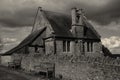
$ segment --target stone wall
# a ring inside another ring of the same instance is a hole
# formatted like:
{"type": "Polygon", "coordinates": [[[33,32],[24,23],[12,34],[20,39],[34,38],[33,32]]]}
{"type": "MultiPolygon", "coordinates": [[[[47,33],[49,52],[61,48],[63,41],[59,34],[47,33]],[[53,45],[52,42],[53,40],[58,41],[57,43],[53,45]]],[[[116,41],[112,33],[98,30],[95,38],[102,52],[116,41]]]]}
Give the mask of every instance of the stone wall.
{"type": "Polygon", "coordinates": [[[79,56],[84,54],[83,51],[84,53],[83,49],[83,45],[84,45],[82,40],[79,40],[74,42],[75,43],[74,48],[75,48],[74,53],[76,56],[79,56]]]}
{"type": "Polygon", "coordinates": [[[29,54],[23,54],[21,58],[21,68],[27,71],[35,70],[34,69],[34,65],[39,64],[39,59],[41,59],[41,56],[44,55],[45,55],[44,49],[42,48],[38,48],[39,50],[40,51],[36,53],[34,47],[29,47],[29,54]]]}
{"type": "Polygon", "coordinates": [[[56,54],[59,55],[63,52],[63,41],[59,40],[56,40],[56,54]]]}
{"type": "Polygon", "coordinates": [[[64,79],[68,80],[72,79],[70,80],[120,80],[120,76],[118,75],[120,75],[119,70],[120,72],[120,66],[115,66],[105,65],[101,64],[101,65],[96,63],[92,64],[93,63],[80,62],[78,63],[60,63],[56,64],[56,69],[55,67],[56,71],[55,69],[56,76],[61,75],[62,75],[64,79]],[[97,66],[98,65],[100,66],[97,66]]]}
{"type": "Polygon", "coordinates": [[[35,65],[39,65],[41,61],[42,62],[50,62],[55,63],[55,74],[57,78],[60,75],[62,75],[65,80],[71,80],[69,79],[74,80],[118,80],[120,79],[119,74],[120,76],[120,59],[115,59],[107,57],[99,57],[93,58],[95,57],[89,57],[83,56],[75,57],[70,55],[66,56],[68,55],[58,55],[60,56],[54,55],[44,55],[37,54],[33,55],[28,55],[24,56],[22,63],[23,68],[27,71],[33,71],[35,65]]]}
{"type": "Polygon", "coordinates": [[[84,44],[83,43],[82,40],[75,41],[71,41],[70,44],[70,52],[66,53],[68,52],[63,52],[63,41],[61,40],[56,40],[56,54],[64,55],[62,54],[69,55],[73,55],[78,56],[82,55],[94,57],[102,57],[103,56],[102,51],[102,46],[101,42],[93,42],[93,51],[92,52],[88,52],[87,49],[87,42],[84,42],[84,44]],[[83,45],[84,45],[84,52],[83,49],[83,45]]]}
{"type": "Polygon", "coordinates": [[[94,48],[94,52],[96,53],[100,53],[98,52],[102,51],[102,46],[101,42],[94,42],[93,44],[94,48]]]}
{"type": "Polygon", "coordinates": [[[88,57],[82,56],[78,58],[74,58],[73,61],[65,59],[65,57],[63,57],[57,62],[56,63],[55,69],[56,77],[60,75],[62,75],[65,80],[71,80],[69,79],[74,80],[120,80],[120,62],[119,64],[120,59],[118,60],[110,58],[105,58],[107,57],[101,58],[100,57],[98,58],[88,57]]]}
{"type": "Polygon", "coordinates": [[[24,69],[26,71],[34,71],[35,70],[35,66],[39,66],[41,62],[49,62],[54,63],[54,58],[53,57],[49,57],[51,56],[47,54],[46,56],[46,54],[40,55],[42,54],[38,54],[32,53],[33,54],[25,55],[22,59],[21,65],[22,69],[24,69]]]}
{"type": "MultiPolygon", "coordinates": [[[[89,51],[88,53],[87,49],[88,47],[87,46],[87,42],[84,42],[84,47],[85,53],[84,51],[85,56],[98,57],[103,57],[102,50],[102,46],[101,42],[93,42],[93,51],[89,51]]],[[[89,48],[91,49],[91,45],[89,48]]]]}
{"type": "Polygon", "coordinates": [[[51,37],[50,39],[45,40],[45,54],[49,54],[47,55],[51,54],[54,54],[55,52],[55,48],[54,41],[51,37]]]}
{"type": "MultiPolygon", "coordinates": [[[[56,54],[59,55],[73,55],[74,51],[73,53],[74,49],[74,46],[72,45],[70,45],[70,52],[63,52],[63,40],[56,40],[56,54]]],[[[70,41],[70,44],[74,44],[73,40],[71,43],[70,41]]]]}
{"type": "Polygon", "coordinates": [[[93,44],[94,54],[91,54],[95,56],[96,57],[100,57],[98,56],[103,57],[102,50],[102,43],[100,42],[94,42],[93,44]]]}
{"type": "Polygon", "coordinates": [[[13,60],[11,56],[12,55],[7,55],[9,56],[1,56],[1,64],[5,66],[8,66],[8,62],[12,62],[13,60]]]}
{"type": "Polygon", "coordinates": [[[60,75],[64,76],[62,77],[68,80],[72,79],[73,80],[84,80],[86,77],[87,72],[87,68],[89,68],[87,65],[87,64],[82,65],[84,64],[74,63],[75,64],[68,62],[64,63],[60,62],[62,63],[57,63],[55,67],[55,71],[56,77],[60,75]]]}

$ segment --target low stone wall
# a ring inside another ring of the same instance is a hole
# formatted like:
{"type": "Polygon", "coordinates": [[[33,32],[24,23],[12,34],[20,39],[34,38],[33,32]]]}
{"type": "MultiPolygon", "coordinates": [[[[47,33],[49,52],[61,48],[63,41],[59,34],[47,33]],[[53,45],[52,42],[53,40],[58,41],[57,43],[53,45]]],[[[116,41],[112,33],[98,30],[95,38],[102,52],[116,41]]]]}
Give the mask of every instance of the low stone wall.
{"type": "Polygon", "coordinates": [[[79,58],[74,58],[70,60],[70,57],[65,57],[67,58],[61,57],[60,60],[62,60],[58,62],[57,61],[55,70],[56,72],[56,76],[60,75],[64,76],[62,77],[65,78],[73,80],[120,80],[120,68],[119,61],[120,63],[119,59],[107,58],[106,57],[102,58],[94,58],[82,56],[79,56],[79,58]]]}
{"type": "Polygon", "coordinates": [[[37,65],[40,65],[41,62],[53,62],[54,64],[53,60],[55,60],[51,58],[50,60],[49,57],[50,59],[49,55],[48,54],[43,56],[44,55],[42,55],[38,53],[38,54],[27,55],[22,58],[21,66],[22,68],[23,69],[27,71],[34,71],[34,67],[37,65]]]}
{"type": "Polygon", "coordinates": [[[94,58],[83,56],[76,57],[72,56],[68,56],[66,55],[62,56],[62,55],[58,57],[57,55],[39,55],[41,54],[37,55],[38,54],[34,55],[31,55],[33,56],[29,55],[25,56],[23,60],[22,61],[22,68],[23,68],[28,71],[30,71],[34,70],[34,66],[40,64],[40,62],[50,62],[55,63],[55,74],[57,78],[60,75],[62,75],[65,80],[71,79],[72,80],[120,80],[120,61],[119,59],[115,59],[106,57],[102,58],[100,57],[94,58]]]}
{"type": "Polygon", "coordinates": [[[8,63],[13,61],[12,57],[10,56],[1,56],[1,64],[5,66],[8,66],[8,63]]]}

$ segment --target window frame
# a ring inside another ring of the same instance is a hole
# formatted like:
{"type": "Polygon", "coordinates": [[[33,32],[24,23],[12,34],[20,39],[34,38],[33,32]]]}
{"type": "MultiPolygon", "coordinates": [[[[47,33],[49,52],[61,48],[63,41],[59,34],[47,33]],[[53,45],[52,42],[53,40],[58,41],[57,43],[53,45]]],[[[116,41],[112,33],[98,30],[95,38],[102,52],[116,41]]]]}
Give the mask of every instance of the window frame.
{"type": "Polygon", "coordinates": [[[70,52],[71,51],[70,48],[70,40],[63,40],[63,52],[70,52]]]}
{"type": "Polygon", "coordinates": [[[87,52],[93,52],[93,42],[87,42],[87,52]]]}

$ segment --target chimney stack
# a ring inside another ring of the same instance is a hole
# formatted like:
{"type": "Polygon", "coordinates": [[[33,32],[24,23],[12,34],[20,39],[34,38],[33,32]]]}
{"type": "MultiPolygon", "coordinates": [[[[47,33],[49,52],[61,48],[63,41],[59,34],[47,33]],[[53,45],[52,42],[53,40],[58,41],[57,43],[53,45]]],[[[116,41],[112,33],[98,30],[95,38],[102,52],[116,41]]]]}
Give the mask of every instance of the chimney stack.
{"type": "Polygon", "coordinates": [[[78,20],[78,25],[84,26],[83,25],[83,17],[84,13],[83,15],[83,9],[79,9],[77,13],[79,17],[78,20]]]}
{"type": "Polygon", "coordinates": [[[71,12],[72,22],[72,26],[71,31],[74,37],[79,37],[80,38],[84,36],[84,30],[83,17],[83,10],[82,9],[72,8],[71,12]]]}
{"type": "Polygon", "coordinates": [[[76,10],[77,12],[77,8],[75,7],[71,9],[71,13],[72,21],[72,25],[75,25],[77,22],[77,16],[76,18],[77,15],[76,10]]]}
{"type": "Polygon", "coordinates": [[[83,9],[77,9],[75,6],[74,9],[73,7],[71,11],[72,21],[72,25],[83,25],[82,16],[83,18],[83,9]]]}

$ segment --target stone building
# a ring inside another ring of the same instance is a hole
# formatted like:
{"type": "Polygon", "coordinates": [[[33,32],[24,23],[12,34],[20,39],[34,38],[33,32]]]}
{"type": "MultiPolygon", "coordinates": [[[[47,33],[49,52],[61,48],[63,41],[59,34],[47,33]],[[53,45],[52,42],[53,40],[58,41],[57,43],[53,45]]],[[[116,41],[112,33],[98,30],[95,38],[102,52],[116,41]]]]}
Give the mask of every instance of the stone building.
{"type": "MultiPolygon", "coordinates": [[[[51,56],[49,55],[56,56],[81,56],[81,55],[93,57],[100,57],[103,55],[102,52],[102,46],[100,38],[100,36],[96,31],[93,26],[89,23],[87,19],[83,13],[82,9],[72,8],[71,11],[71,15],[60,13],[53,12],[44,10],[43,11],[41,7],[39,7],[36,15],[34,25],[31,34],[26,38],[17,46],[11,50],[2,55],[3,59],[3,64],[7,64],[9,62],[16,60],[21,60],[21,67],[26,70],[29,71],[31,71],[35,69],[35,65],[41,64],[39,63],[42,62],[49,62],[50,60],[45,59],[44,57],[46,56],[51,56]],[[11,57],[11,61],[6,62],[4,61],[5,56],[7,56],[11,57]],[[43,55],[46,55],[44,56],[43,58],[43,55]]],[[[52,62],[50,63],[55,63],[57,61],[51,61],[52,62]]],[[[58,68],[57,66],[56,68],[58,68]]]]}

